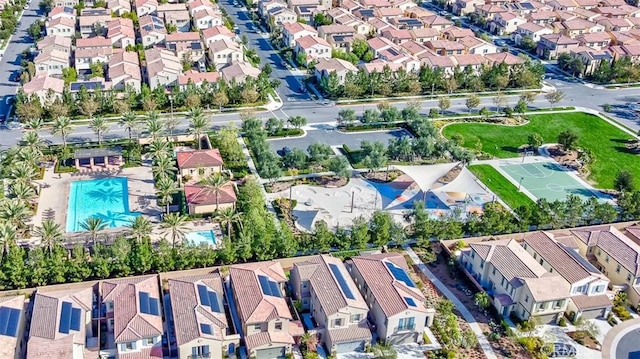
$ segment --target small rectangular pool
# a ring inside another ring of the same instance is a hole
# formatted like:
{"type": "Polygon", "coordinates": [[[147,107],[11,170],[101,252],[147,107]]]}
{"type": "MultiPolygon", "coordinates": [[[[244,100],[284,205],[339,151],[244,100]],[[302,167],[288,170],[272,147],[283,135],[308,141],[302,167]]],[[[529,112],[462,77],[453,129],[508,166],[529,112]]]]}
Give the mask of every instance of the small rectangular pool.
{"type": "Polygon", "coordinates": [[[68,232],[82,231],[82,225],[88,218],[97,217],[107,224],[107,228],[112,228],[123,227],[129,224],[132,219],[141,213],[129,212],[128,193],[128,185],[127,178],[121,177],[109,178],[94,180],[72,182],[70,188],[67,211],[66,230],[68,232]]]}
{"type": "Polygon", "coordinates": [[[185,241],[197,246],[205,244],[206,245],[216,245],[216,239],[215,234],[213,230],[205,230],[203,231],[189,232],[185,234],[185,241]]]}

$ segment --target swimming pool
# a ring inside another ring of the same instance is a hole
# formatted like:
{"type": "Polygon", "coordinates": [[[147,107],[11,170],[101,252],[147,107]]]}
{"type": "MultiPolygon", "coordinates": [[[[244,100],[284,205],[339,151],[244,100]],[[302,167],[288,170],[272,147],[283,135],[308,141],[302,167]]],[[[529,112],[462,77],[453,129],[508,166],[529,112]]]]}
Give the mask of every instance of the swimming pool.
{"type": "Polygon", "coordinates": [[[197,246],[204,244],[209,245],[216,245],[216,238],[213,230],[205,230],[203,231],[190,232],[185,234],[185,240],[197,246]]]}
{"type": "Polygon", "coordinates": [[[89,218],[94,217],[100,218],[103,222],[107,223],[107,228],[125,227],[132,219],[141,213],[129,212],[128,193],[128,187],[127,178],[121,177],[115,177],[103,179],[71,182],[67,210],[66,231],[70,232],[82,231],[81,224],[89,218]]]}

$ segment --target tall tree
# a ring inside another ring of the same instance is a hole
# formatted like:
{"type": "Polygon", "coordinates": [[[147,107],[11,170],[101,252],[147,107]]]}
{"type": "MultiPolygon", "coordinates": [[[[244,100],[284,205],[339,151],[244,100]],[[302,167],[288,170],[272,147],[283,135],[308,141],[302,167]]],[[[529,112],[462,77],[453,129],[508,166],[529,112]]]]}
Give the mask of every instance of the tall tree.
{"type": "Polygon", "coordinates": [[[109,127],[108,124],[104,118],[100,116],[99,116],[92,119],[89,125],[96,135],[98,139],[98,143],[100,147],[101,146],[103,135],[109,131],[109,127]]]}
{"type": "Polygon", "coordinates": [[[152,233],[153,227],[151,223],[148,219],[143,216],[136,216],[127,226],[129,229],[129,234],[135,239],[137,243],[142,243],[144,239],[148,237],[152,233]]]}
{"type": "Polygon", "coordinates": [[[156,186],[157,194],[160,200],[160,202],[166,206],[166,214],[169,214],[169,207],[173,200],[173,195],[178,189],[177,183],[170,178],[161,176],[156,182],[156,186]]]}
{"type": "Polygon", "coordinates": [[[210,125],[210,119],[206,116],[201,108],[194,108],[190,110],[188,115],[189,119],[189,133],[194,135],[196,141],[198,145],[198,149],[201,149],[201,136],[207,129],[210,125]]]}
{"type": "Polygon", "coordinates": [[[545,94],[545,99],[549,102],[551,107],[554,107],[555,104],[561,102],[565,97],[565,93],[559,90],[555,90],[545,94]]]}
{"type": "Polygon", "coordinates": [[[120,119],[119,124],[121,127],[125,128],[125,129],[128,133],[129,142],[131,143],[132,141],[132,133],[135,128],[136,128],[137,124],[137,116],[135,112],[131,111],[126,111],[128,112],[123,113],[120,119]]]}
{"type": "Polygon", "coordinates": [[[472,94],[466,99],[465,104],[470,113],[471,113],[473,109],[479,106],[480,102],[480,98],[476,94],[472,94]]]}
{"type": "Polygon", "coordinates": [[[95,246],[96,244],[97,238],[100,232],[108,227],[108,223],[104,222],[101,218],[95,217],[90,217],[80,224],[81,229],[85,231],[89,232],[89,236],[91,240],[92,245],[95,246]]]}
{"type": "Polygon", "coordinates": [[[169,235],[171,239],[172,246],[175,247],[176,242],[180,240],[181,242],[184,238],[186,229],[186,217],[177,213],[171,213],[164,216],[161,224],[161,228],[165,229],[165,234],[169,235]]]}
{"type": "Polygon", "coordinates": [[[47,219],[43,221],[41,226],[36,226],[34,233],[36,236],[41,238],[41,245],[47,247],[49,254],[51,254],[55,245],[57,245],[63,238],[63,233],[59,224],[55,223],[52,219],[47,219]]]}
{"type": "Polygon", "coordinates": [[[445,114],[444,113],[447,109],[451,107],[451,102],[448,96],[440,96],[438,100],[438,106],[440,109],[441,114],[445,114]]]}
{"type": "Polygon", "coordinates": [[[236,212],[234,208],[226,208],[217,212],[216,217],[217,221],[219,221],[221,225],[226,227],[227,231],[227,237],[231,239],[232,232],[232,228],[234,223],[241,223],[241,214],[236,212]]]}
{"type": "Polygon", "coordinates": [[[69,135],[73,130],[71,123],[71,118],[64,116],[60,116],[55,118],[52,124],[51,134],[55,135],[59,135],[61,137],[63,144],[63,148],[66,148],[67,144],[67,139],[69,135]]]}
{"type": "Polygon", "coordinates": [[[219,203],[220,193],[225,185],[229,182],[221,173],[214,173],[202,179],[201,184],[205,187],[206,191],[214,195],[216,202],[216,212],[219,208],[219,203]]]}
{"type": "Polygon", "coordinates": [[[145,126],[146,130],[153,141],[158,139],[161,135],[163,130],[163,125],[160,120],[158,112],[154,111],[147,111],[146,115],[145,126]]]}

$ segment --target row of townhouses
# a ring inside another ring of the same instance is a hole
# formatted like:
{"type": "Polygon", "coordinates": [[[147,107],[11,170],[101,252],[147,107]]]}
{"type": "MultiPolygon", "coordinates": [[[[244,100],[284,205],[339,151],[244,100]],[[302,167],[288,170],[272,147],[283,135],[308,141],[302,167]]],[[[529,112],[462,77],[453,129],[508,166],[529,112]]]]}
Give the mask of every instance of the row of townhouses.
{"type": "Polygon", "coordinates": [[[640,227],[633,225],[620,230],[612,226],[568,230],[560,233],[534,232],[525,234],[522,240],[509,239],[493,240],[471,243],[460,255],[461,264],[469,275],[492,296],[494,307],[504,316],[514,315],[523,320],[538,316],[544,323],[555,323],[563,316],[589,319],[607,316],[611,310],[613,296],[619,292],[626,292],[630,304],[636,308],[640,303],[640,227]]]}
{"type": "Polygon", "coordinates": [[[339,259],[326,255],[315,256],[295,263],[288,273],[275,261],[235,265],[203,274],[180,277],[150,275],[146,276],[105,280],[92,284],[75,284],[69,289],[38,288],[27,302],[24,296],[0,297],[0,349],[3,358],[137,358],[174,357],[185,359],[235,357],[239,354],[260,359],[284,358],[305,332],[316,335],[320,344],[337,353],[363,350],[375,337],[390,343],[422,342],[424,329],[432,323],[434,310],[425,306],[425,297],[408,274],[406,262],[401,254],[375,254],[356,257],[344,263],[339,259]]]}

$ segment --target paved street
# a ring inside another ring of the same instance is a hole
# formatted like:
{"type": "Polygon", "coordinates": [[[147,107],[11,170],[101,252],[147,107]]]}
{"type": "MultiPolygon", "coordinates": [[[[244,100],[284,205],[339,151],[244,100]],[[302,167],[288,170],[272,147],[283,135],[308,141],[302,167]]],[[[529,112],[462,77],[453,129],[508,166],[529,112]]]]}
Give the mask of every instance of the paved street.
{"type": "MultiPolygon", "coordinates": [[[[33,41],[27,33],[28,28],[42,16],[39,7],[41,0],[33,0],[29,9],[24,11],[16,32],[11,38],[10,42],[6,48],[0,62],[0,114],[6,114],[9,109],[7,102],[7,98],[15,94],[20,83],[8,81],[10,77],[21,69],[20,65],[21,61],[21,53],[32,45],[33,41]]],[[[0,133],[0,143],[5,144],[6,130],[0,133]]]]}

